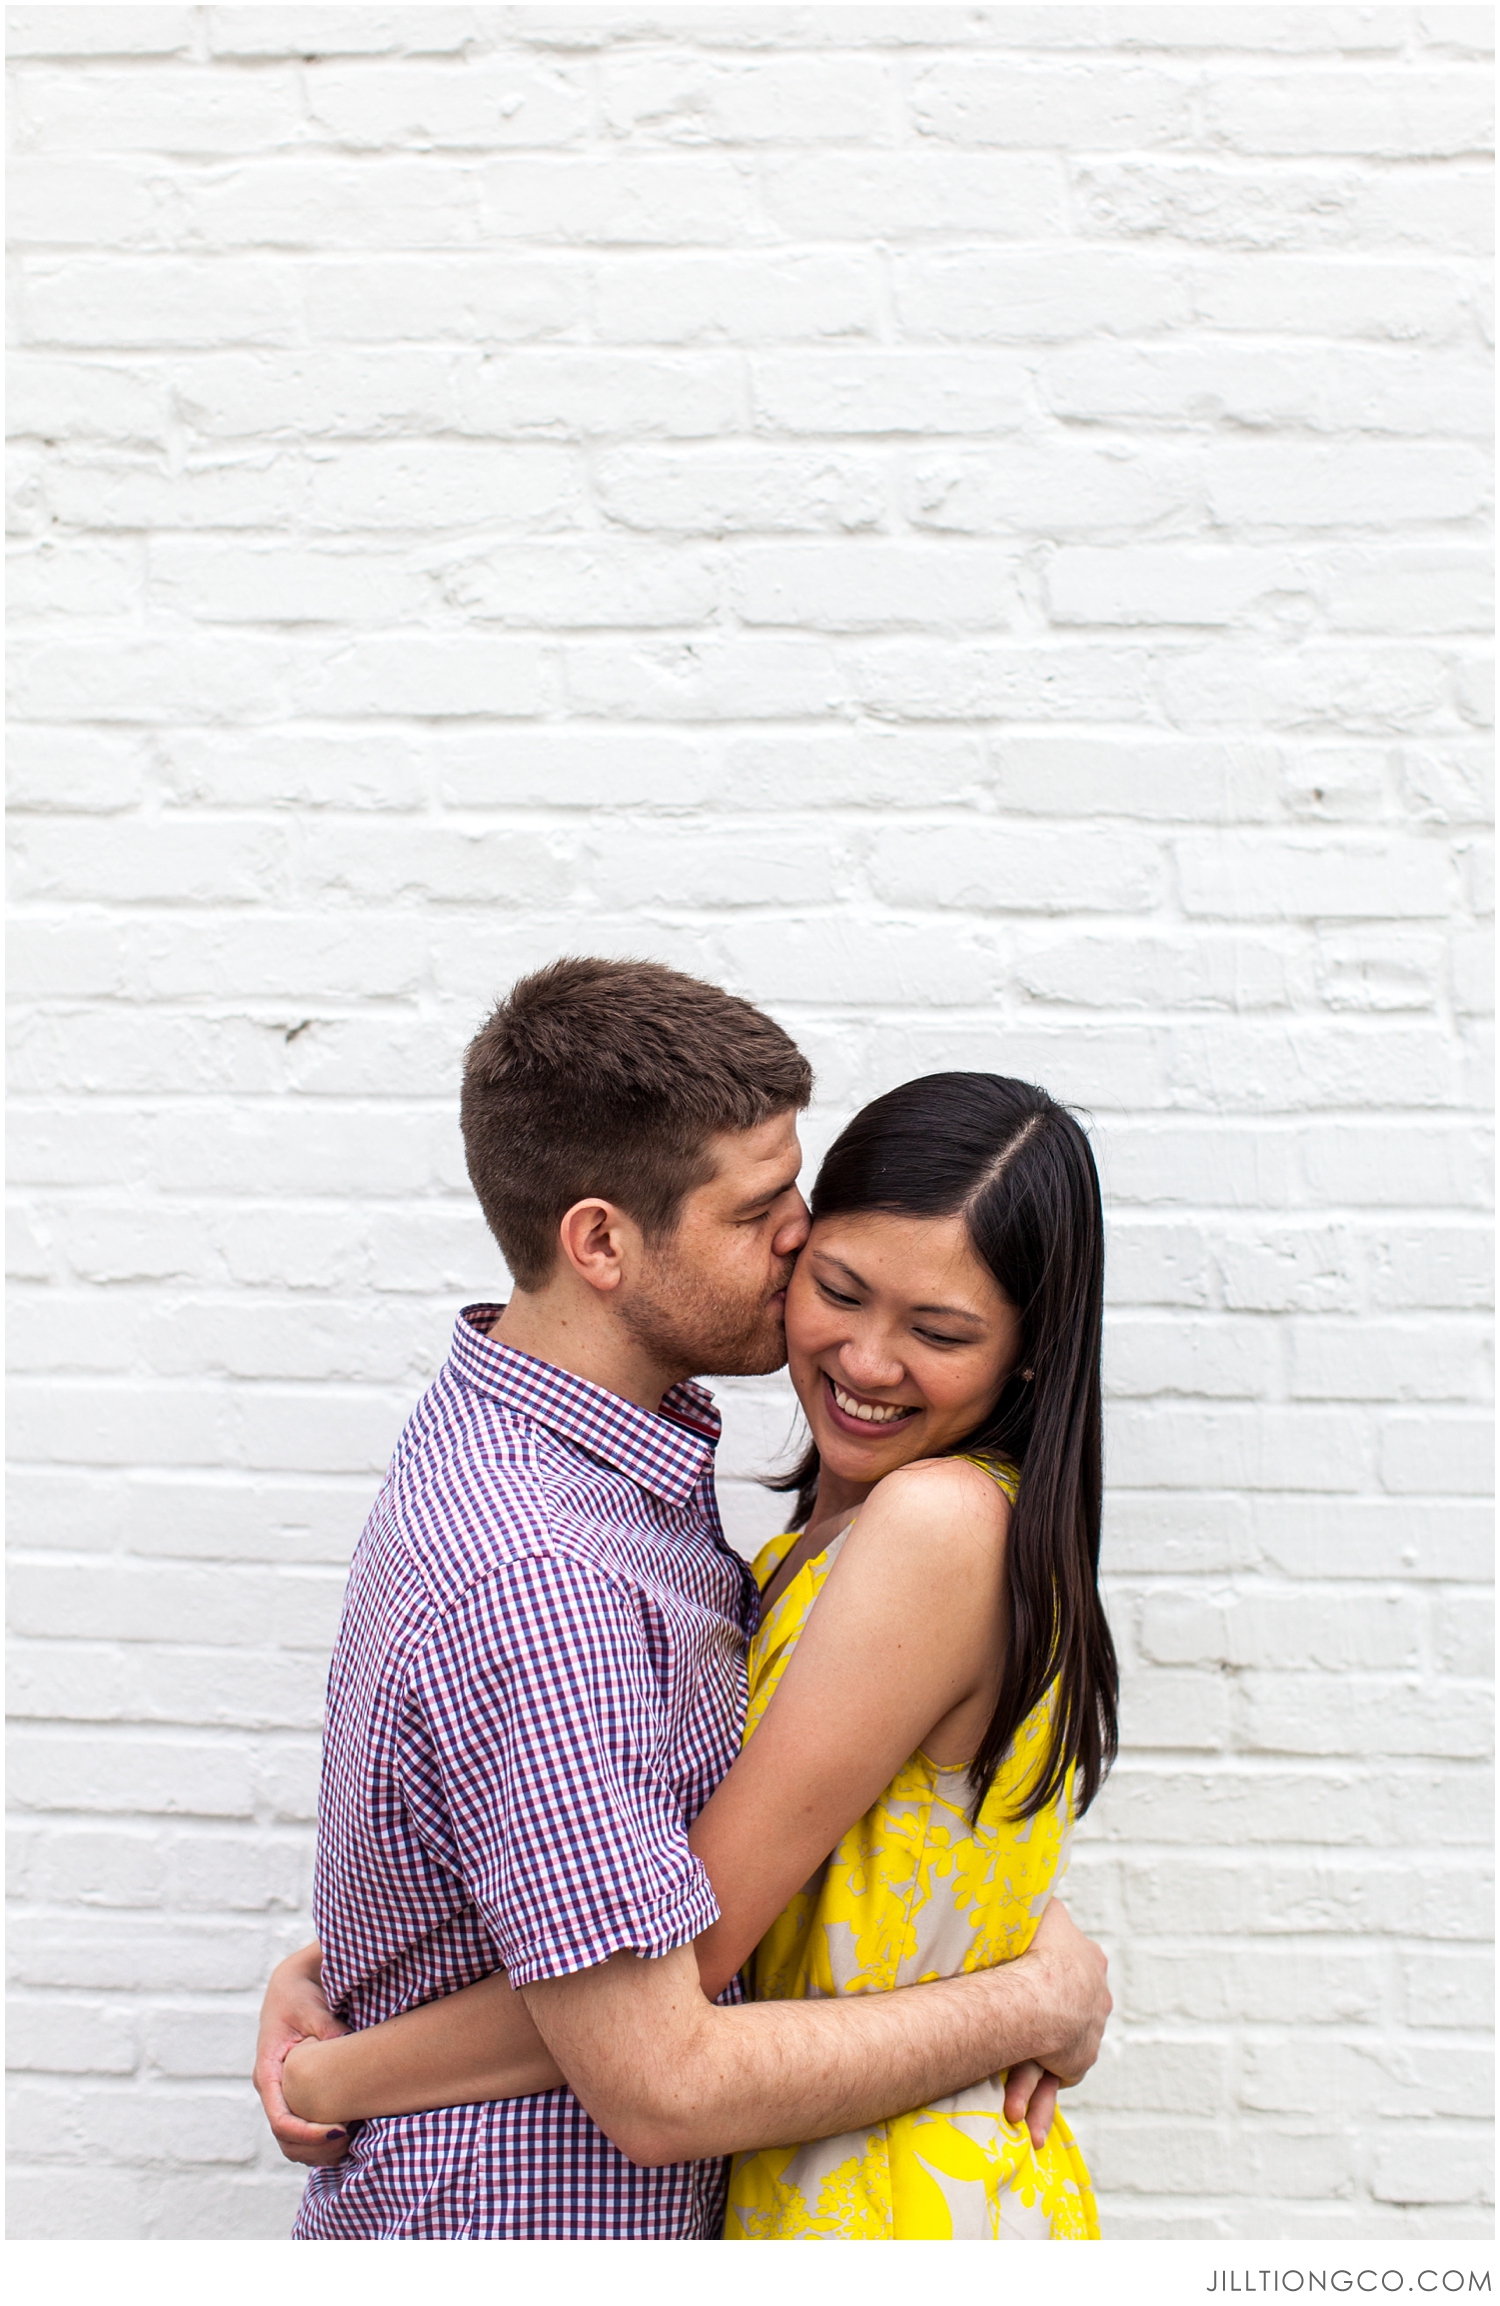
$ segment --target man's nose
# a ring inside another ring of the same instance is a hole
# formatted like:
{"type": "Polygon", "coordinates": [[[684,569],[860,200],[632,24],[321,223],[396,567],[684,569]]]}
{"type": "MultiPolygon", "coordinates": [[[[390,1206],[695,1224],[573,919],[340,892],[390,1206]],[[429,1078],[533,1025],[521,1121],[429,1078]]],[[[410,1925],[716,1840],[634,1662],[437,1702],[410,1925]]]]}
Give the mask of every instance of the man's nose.
{"type": "Polygon", "coordinates": [[[779,1227],[773,1237],[772,1247],[775,1254],[783,1257],[795,1255],[805,1244],[810,1232],[810,1214],[799,1192],[796,1196],[796,1210],[779,1227]]]}

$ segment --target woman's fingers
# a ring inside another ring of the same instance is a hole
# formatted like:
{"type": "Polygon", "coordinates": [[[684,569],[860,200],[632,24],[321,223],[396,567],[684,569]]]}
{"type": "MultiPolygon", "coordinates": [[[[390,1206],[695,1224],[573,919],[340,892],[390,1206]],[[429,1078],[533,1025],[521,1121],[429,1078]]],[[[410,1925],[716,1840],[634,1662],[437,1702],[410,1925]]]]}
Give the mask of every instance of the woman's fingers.
{"type": "Polygon", "coordinates": [[[327,2039],[346,2033],[347,2027],[332,2014],[321,1987],[321,1951],[315,1942],[286,1957],[273,1971],[263,2000],[252,2081],[280,2150],[287,2159],[307,2165],[329,2166],[343,2159],[350,2145],[347,2130],[306,2123],[292,2113],[284,2097],[283,2066],[290,2049],[304,2039],[327,2039]]]}
{"type": "Polygon", "coordinates": [[[310,2166],[330,2166],[342,2160],[350,2149],[347,2129],[303,2122],[287,2105],[283,2087],[283,2066],[289,2050],[302,2035],[286,2039],[267,2039],[264,2030],[251,2077],[267,2120],[284,2158],[310,2166]]]}
{"type": "Polygon", "coordinates": [[[333,2016],[321,1987],[321,1951],[315,1943],[284,1959],[272,1972],[263,2000],[260,2021],[262,2037],[279,2040],[304,2037],[325,2038],[348,2030],[333,2016]]]}

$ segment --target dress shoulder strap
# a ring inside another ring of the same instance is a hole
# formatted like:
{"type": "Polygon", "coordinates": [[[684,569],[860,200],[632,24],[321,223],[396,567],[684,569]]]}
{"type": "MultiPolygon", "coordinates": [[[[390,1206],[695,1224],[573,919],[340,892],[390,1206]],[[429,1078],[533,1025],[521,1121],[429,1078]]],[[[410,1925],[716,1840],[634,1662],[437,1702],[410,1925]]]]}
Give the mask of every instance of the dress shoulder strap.
{"type": "Polygon", "coordinates": [[[997,1483],[1012,1505],[1016,1502],[1021,1478],[1019,1468],[1005,1460],[972,1453],[963,1453],[965,1461],[973,1463],[985,1472],[997,1483]]]}

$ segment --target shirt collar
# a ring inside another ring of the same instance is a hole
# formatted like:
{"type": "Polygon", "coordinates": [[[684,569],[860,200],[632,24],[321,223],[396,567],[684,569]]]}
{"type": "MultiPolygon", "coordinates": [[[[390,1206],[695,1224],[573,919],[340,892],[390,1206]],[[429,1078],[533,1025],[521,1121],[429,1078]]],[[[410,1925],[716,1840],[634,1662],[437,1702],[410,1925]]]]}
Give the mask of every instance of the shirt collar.
{"type": "Polygon", "coordinates": [[[495,1303],[466,1306],[456,1322],[450,1362],[465,1382],[572,1441],[670,1504],[684,1504],[710,1467],[722,1420],[708,1391],[689,1379],[670,1387],[657,1412],[647,1411],[591,1382],[489,1337],[487,1331],[504,1309],[495,1303]]]}

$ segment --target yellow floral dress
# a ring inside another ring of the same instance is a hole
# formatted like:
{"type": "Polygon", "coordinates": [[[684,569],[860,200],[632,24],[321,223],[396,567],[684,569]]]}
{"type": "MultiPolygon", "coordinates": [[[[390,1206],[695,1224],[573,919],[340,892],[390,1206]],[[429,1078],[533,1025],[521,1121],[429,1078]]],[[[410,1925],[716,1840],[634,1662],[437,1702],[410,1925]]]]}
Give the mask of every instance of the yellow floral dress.
{"type": "MultiPolygon", "coordinates": [[[[840,1843],[761,1941],[750,1967],[755,1999],[822,1997],[874,1992],[993,1966],[1022,1954],[1064,1869],[1071,1826],[1071,1776],[1056,1805],[1023,1822],[1009,1816],[1045,1737],[1049,1716],[1046,1698],[1027,1719],[971,1827],[966,1769],[939,1766],[919,1751],[840,1843]]],[[[1059,2115],[1040,2154],[1024,2127],[1005,2120],[1003,2073],[922,2109],[841,2136],[741,2154],[733,2161],[725,2233],[726,2239],[1098,2239],[1094,2198],[1083,2158],[1059,2115]]],[[[747,1738],[760,1721],[848,1530],[797,1573],[765,1617],[750,1650],[747,1738]]],[[[753,1565],[763,1591],[797,1539],[792,1532],[772,1540],[753,1565]]],[[[985,1465],[1013,1500],[1018,1479],[1012,1468],[985,1465]]]]}

